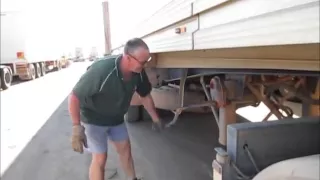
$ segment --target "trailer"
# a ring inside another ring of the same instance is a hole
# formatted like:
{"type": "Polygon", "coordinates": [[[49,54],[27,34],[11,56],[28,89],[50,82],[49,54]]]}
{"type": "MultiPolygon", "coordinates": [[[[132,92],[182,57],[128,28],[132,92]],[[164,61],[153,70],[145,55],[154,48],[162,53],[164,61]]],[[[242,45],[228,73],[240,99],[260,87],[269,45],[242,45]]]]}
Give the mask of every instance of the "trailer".
{"type": "Polygon", "coordinates": [[[27,11],[23,9],[8,11],[1,9],[1,64],[0,68],[1,88],[4,90],[9,88],[14,76],[18,76],[22,80],[32,80],[44,76],[48,71],[57,70],[68,67],[69,64],[67,59],[63,55],[63,49],[60,48],[57,41],[64,41],[53,34],[47,35],[53,31],[49,31],[52,27],[46,25],[44,20],[39,19],[39,13],[27,11]],[[52,42],[53,37],[57,39],[52,42]]]}
{"type": "MultiPolygon", "coordinates": [[[[152,94],[157,108],[172,111],[175,117],[166,126],[171,128],[179,119],[179,115],[185,111],[212,112],[213,118],[219,129],[219,142],[222,146],[216,148],[217,156],[213,162],[213,175],[215,180],[255,179],[261,180],[277,171],[268,166],[288,160],[300,163],[300,167],[304,165],[311,165],[303,158],[310,158],[314,162],[320,155],[319,127],[320,105],[319,101],[320,83],[319,75],[320,69],[319,0],[284,0],[274,1],[252,0],[172,0],[136,26],[136,32],[129,27],[128,31],[132,31],[131,37],[140,37],[147,43],[152,54],[152,60],[146,64],[146,71],[153,86],[152,94]],[[237,118],[236,110],[249,106],[257,106],[262,103],[271,111],[266,116],[261,118],[258,123],[240,122],[237,118]],[[286,102],[294,102],[302,104],[302,112],[297,112],[286,102]],[[293,118],[295,113],[301,114],[300,118],[293,118]],[[274,116],[277,121],[269,121],[272,115],[274,116]]],[[[127,120],[133,122],[141,119],[141,104],[137,95],[132,98],[132,105],[126,115],[127,120]]],[[[110,31],[113,27],[108,14],[104,13],[106,38],[114,35],[110,31]]],[[[115,45],[111,44],[111,53],[116,54],[123,53],[123,44],[115,45]]],[[[309,178],[319,179],[319,163],[311,163],[316,170],[311,173],[309,178]]],[[[116,6],[111,0],[103,3],[105,13],[116,6]]],[[[110,47],[110,39],[106,39],[106,47],[110,47]]],[[[301,177],[307,177],[309,171],[305,171],[301,177]]],[[[291,172],[288,165],[281,168],[291,172]]],[[[273,179],[281,179],[279,175],[273,179]]],[[[111,14],[110,17],[118,17],[111,14]]]]}
{"type": "Polygon", "coordinates": [[[74,62],[84,62],[85,60],[85,58],[83,54],[83,49],[79,47],[75,48],[75,55],[74,62]]]}

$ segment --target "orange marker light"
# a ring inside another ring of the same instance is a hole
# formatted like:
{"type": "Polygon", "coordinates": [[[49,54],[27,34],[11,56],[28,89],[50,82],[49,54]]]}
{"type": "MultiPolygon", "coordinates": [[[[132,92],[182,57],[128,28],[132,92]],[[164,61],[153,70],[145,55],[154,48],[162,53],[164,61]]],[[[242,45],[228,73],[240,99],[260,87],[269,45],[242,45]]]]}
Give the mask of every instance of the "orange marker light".
{"type": "Polygon", "coordinates": [[[17,58],[20,59],[25,59],[24,52],[17,52],[17,58]]]}
{"type": "Polygon", "coordinates": [[[175,29],[175,33],[178,34],[185,33],[186,31],[186,27],[179,27],[175,29]]]}

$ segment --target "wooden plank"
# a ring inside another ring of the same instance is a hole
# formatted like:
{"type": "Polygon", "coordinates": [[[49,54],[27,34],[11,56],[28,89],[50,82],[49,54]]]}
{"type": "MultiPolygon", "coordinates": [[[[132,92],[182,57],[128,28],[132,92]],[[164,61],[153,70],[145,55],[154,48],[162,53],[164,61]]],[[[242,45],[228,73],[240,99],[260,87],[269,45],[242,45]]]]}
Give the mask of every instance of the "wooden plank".
{"type": "Polygon", "coordinates": [[[238,59],[216,58],[194,57],[184,58],[186,57],[177,57],[159,56],[158,58],[156,67],[161,68],[224,68],[247,69],[272,69],[301,70],[320,71],[319,65],[319,61],[311,60],[294,60],[286,59],[288,60],[278,59],[238,59]]]}
{"type": "Polygon", "coordinates": [[[182,52],[160,53],[156,54],[156,62],[153,62],[153,66],[164,68],[241,68],[264,69],[276,69],[299,70],[303,70],[320,71],[320,67],[319,65],[320,59],[319,44],[310,44],[306,45],[296,45],[274,46],[243,48],[218,49],[210,50],[186,51],[182,52]]]}

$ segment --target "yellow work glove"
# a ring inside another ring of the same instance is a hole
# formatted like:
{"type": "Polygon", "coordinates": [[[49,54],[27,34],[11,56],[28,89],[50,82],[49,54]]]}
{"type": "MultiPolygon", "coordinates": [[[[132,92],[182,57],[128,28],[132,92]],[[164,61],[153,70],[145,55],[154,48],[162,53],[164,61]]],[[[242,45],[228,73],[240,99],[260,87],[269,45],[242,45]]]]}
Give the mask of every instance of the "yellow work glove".
{"type": "Polygon", "coordinates": [[[72,147],[75,152],[83,153],[83,146],[87,148],[87,140],[84,131],[85,130],[83,126],[79,125],[74,125],[72,128],[72,137],[71,139],[72,143],[72,147]]]}

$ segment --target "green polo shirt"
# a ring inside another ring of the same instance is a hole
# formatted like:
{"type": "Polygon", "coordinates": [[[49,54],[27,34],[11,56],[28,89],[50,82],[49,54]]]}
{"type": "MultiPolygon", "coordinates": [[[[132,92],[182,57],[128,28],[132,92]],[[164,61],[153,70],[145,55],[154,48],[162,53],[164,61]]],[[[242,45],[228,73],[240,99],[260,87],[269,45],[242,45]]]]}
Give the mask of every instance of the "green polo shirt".
{"type": "Polygon", "coordinates": [[[73,89],[73,93],[77,96],[80,102],[80,109],[81,121],[85,123],[103,126],[113,126],[118,125],[124,122],[124,115],[128,110],[133,95],[135,91],[141,96],[144,97],[150,93],[152,88],[145,71],[138,73],[133,73],[131,80],[127,81],[123,80],[119,65],[122,55],[110,56],[94,62],[91,66],[82,76],[73,89]]]}

